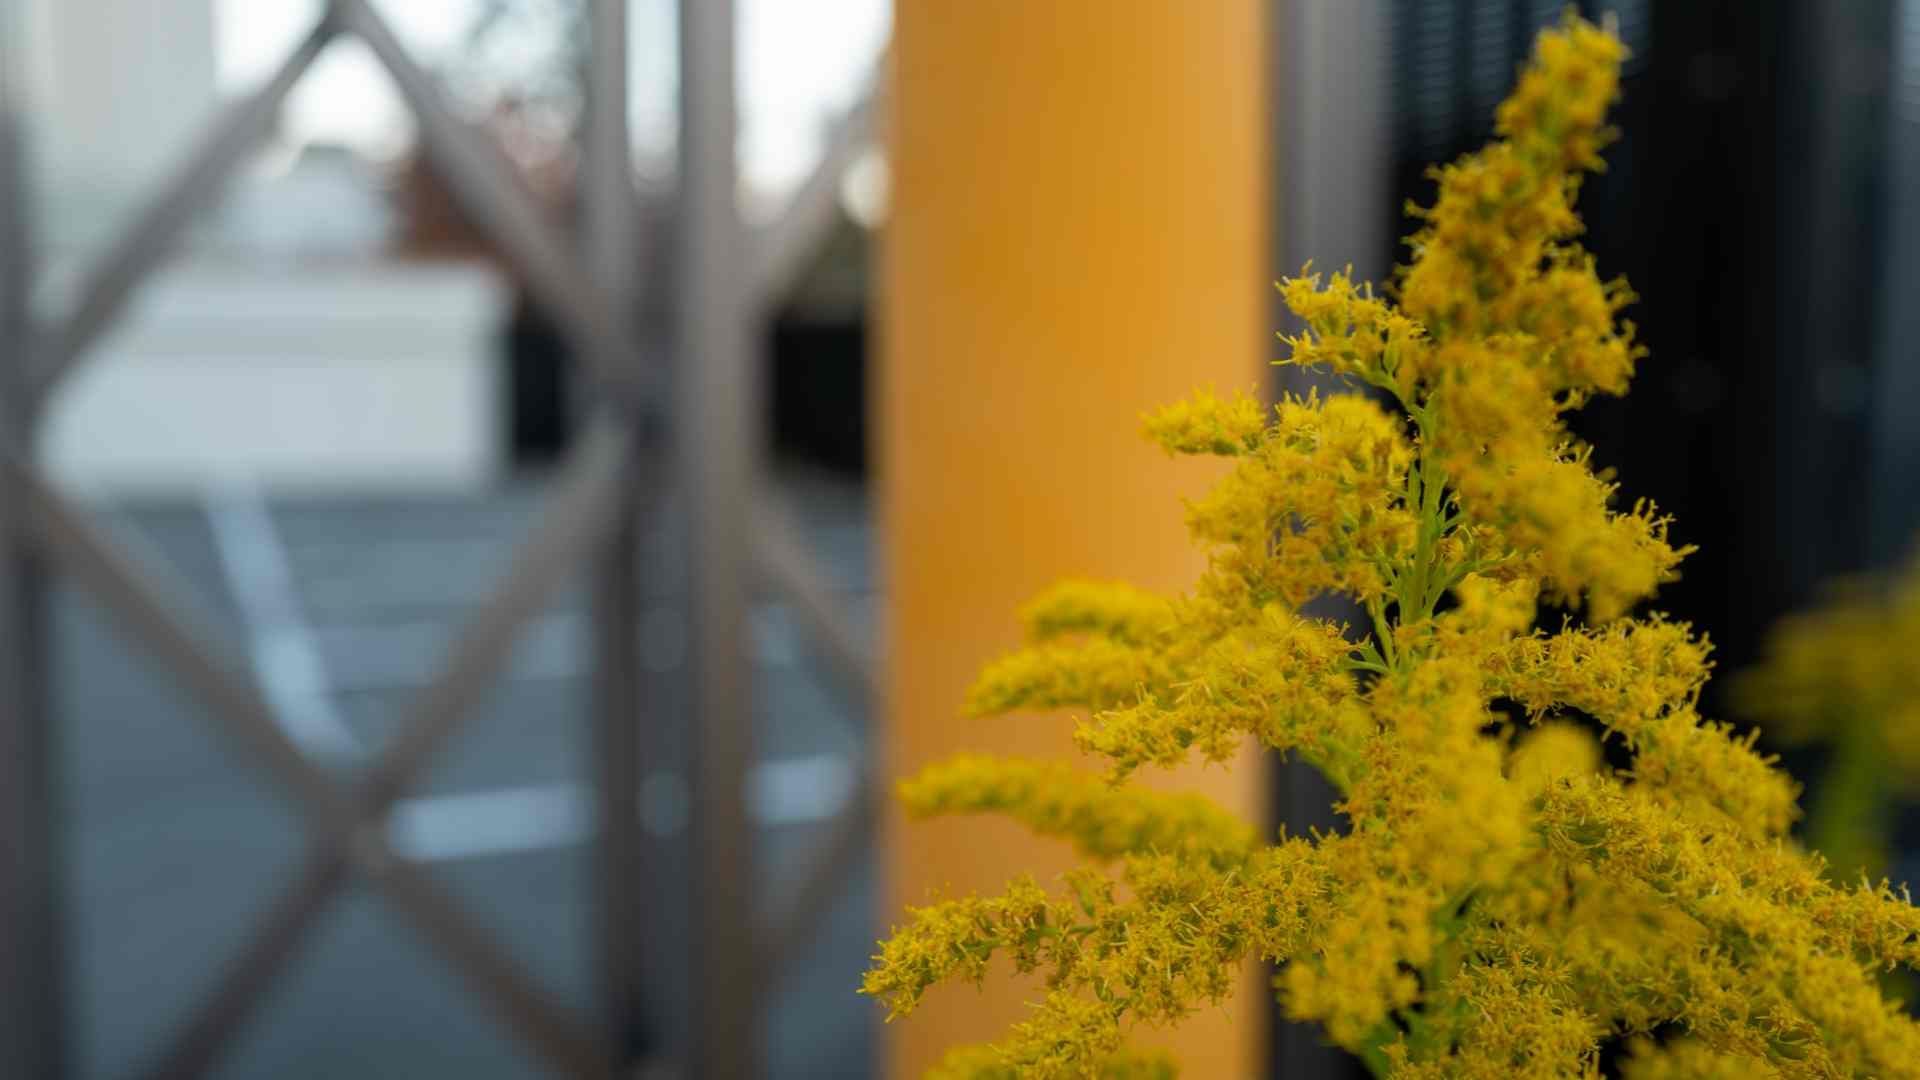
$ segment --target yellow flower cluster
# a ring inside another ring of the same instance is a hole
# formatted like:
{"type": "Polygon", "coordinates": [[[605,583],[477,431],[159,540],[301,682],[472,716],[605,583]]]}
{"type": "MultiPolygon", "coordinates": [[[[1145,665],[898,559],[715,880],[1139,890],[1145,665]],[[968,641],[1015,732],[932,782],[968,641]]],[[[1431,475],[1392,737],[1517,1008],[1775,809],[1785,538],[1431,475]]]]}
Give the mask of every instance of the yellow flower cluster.
{"type": "Polygon", "coordinates": [[[1890,798],[1920,793],[1920,664],[1913,656],[1912,642],[1920,639],[1920,555],[1893,580],[1866,578],[1837,583],[1822,608],[1785,618],[1771,630],[1761,666],[1740,674],[1734,685],[1739,710],[1762,722],[1770,739],[1788,746],[1824,742],[1832,750],[1819,801],[1811,808],[1810,834],[1842,878],[1884,871],[1890,798]]]}
{"type": "Polygon", "coordinates": [[[1264,439],[1268,424],[1267,409],[1256,399],[1242,392],[1224,401],[1211,392],[1199,391],[1188,401],[1179,402],[1142,418],[1146,436],[1172,453],[1231,456],[1256,451],[1264,439]]]}
{"type": "Polygon", "coordinates": [[[1597,279],[1571,206],[1581,170],[1596,168],[1622,51],[1611,35],[1571,17],[1541,39],[1487,149],[1445,169],[1392,301],[1340,274],[1282,285],[1304,326],[1291,359],[1377,388],[1389,405],[1356,394],[1284,400],[1274,409],[1208,392],[1145,417],[1147,436],[1171,453],[1229,457],[1231,471],[1188,509],[1187,522],[1209,565],[1188,596],[1161,597],[1122,585],[1068,582],[1027,607],[1025,647],[990,665],[968,697],[972,715],[1077,707],[1077,745],[1111,766],[1103,778],[1053,763],[968,756],[923,771],[899,789],[914,815],[996,812],[1073,843],[1089,861],[1052,889],[1022,878],[997,897],[950,899],[916,909],[882,946],[862,988],[904,1017],[937,981],[984,981],[994,958],[1045,978],[1047,994],[1002,1042],[958,1051],[933,1073],[940,1077],[1163,1076],[1171,1065],[1126,1051],[1131,1029],[1173,1023],[1229,993],[1248,959],[1275,964],[1281,1004],[1384,1076],[1433,1077],[1594,1077],[1609,1041],[1630,1040],[1629,1076],[1920,1076],[1920,1026],[1881,994],[1882,972],[1920,965],[1920,910],[1884,885],[1839,886],[1789,838],[1798,790],[1770,759],[1697,710],[1710,647],[1684,623],[1628,615],[1683,557],[1650,507],[1618,513],[1561,419],[1591,393],[1623,393],[1639,351],[1619,313],[1627,288],[1597,279]],[[1138,768],[1229,757],[1248,740],[1312,763],[1339,791],[1340,832],[1269,843],[1199,796],[1155,793],[1125,783],[1138,768]],[[1328,592],[1346,595],[1367,613],[1358,629],[1311,616],[1302,605],[1328,592]],[[1617,740],[1631,764],[1608,768],[1601,739],[1617,740]],[[1536,630],[1542,601],[1567,609],[1536,630]]]}
{"type": "Polygon", "coordinates": [[[1414,540],[1414,516],[1398,499],[1414,454],[1399,419],[1365,397],[1343,395],[1323,400],[1315,396],[1281,402],[1276,421],[1212,492],[1188,507],[1187,523],[1193,538],[1211,548],[1212,573],[1202,592],[1232,606],[1261,606],[1272,600],[1295,607],[1321,592],[1339,590],[1370,598],[1385,592],[1384,571],[1402,558],[1414,540]]]}
{"type": "Polygon", "coordinates": [[[1224,870],[1242,865],[1257,845],[1256,831],[1199,796],[1112,785],[1099,776],[1082,773],[1062,763],[964,755],[928,769],[901,785],[899,794],[910,815],[917,817],[986,812],[1002,813],[1041,834],[1069,838],[1080,852],[1093,858],[1110,859],[1136,853],[1165,852],[1193,856],[1224,870]]]}
{"type": "MultiPolygon", "coordinates": [[[[974,1046],[955,1049],[927,1074],[927,1080],[1019,1080],[1019,1070],[1002,1062],[999,1052],[991,1047],[974,1046]]],[[[1147,1051],[1121,1051],[1103,1058],[1088,1074],[1098,1080],[1173,1080],[1177,1075],[1177,1067],[1166,1054],[1147,1051]]]]}
{"type": "Polygon", "coordinates": [[[1120,1056],[1126,1023],[1170,1023],[1229,993],[1239,962],[1250,955],[1292,955],[1310,932],[1309,912],[1328,887],[1321,850],[1298,840],[1253,852],[1242,866],[1225,871],[1175,855],[1134,855],[1123,859],[1118,880],[1087,869],[1067,876],[1069,898],[1053,897],[1028,878],[1017,881],[1000,897],[951,900],[908,911],[909,923],[883,944],[862,989],[887,1003],[891,1018],[910,1014],[927,988],[949,978],[983,982],[991,956],[1004,955],[1019,972],[1046,971],[1051,992],[1005,1042],[965,1054],[976,1075],[1067,1076],[1097,1076],[1120,1056]],[[1132,896],[1118,896],[1123,884],[1132,896]]]}
{"type": "Polygon", "coordinates": [[[1668,545],[1665,520],[1643,503],[1624,513],[1609,509],[1614,487],[1588,469],[1585,451],[1571,441],[1559,417],[1594,393],[1623,393],[1641,351],[1618,311],[1633,298],[1624,282],[1603,283],[1576,239],[1581,224],[1572,207],[1582,169],[1598,167],[1605,106],[1615,93],[1622,48],[1615,38],[1591,26],[1575,24],[1545,36],[1517,91],[1499,110],[1499,141],[1433,173],[1439,194],[1432,208],[1412,207],[1425,226],[1410,239],[1414,258],[1399,276],[1397,306],[1337,273],[1324,288],[1317,274],[1285,283],[1285,299],[1306,325],[1289,362],[1328,368],[1388,391],[1406,406],[1422,434],[1427,487],[1450,486],[1467,518],[1479,524],[1549,590],[1570,600],[1585,596],[1591,617],[1614,618],[1671,576],[1684,552],[1668,545]]]}
{"type": "Polygon", "coordinates": [[[1678,1039],[1662,1045],[1646,1040],[1635,1041],[1622,1070],[1623,1080],[1772,1080],[1780,1075],[1763,1059],[1716,1051],[1692,1039],[1678,1039]]]}

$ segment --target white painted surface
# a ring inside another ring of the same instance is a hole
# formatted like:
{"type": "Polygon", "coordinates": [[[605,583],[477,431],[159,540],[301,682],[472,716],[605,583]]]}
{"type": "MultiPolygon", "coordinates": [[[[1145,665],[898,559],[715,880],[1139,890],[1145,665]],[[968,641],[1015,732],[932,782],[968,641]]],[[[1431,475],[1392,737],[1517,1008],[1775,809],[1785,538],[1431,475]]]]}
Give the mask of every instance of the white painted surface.
{"type": "Polygon", "coordinates": [[[336,708],[325,662],[303,611],[287,553],[262,495],[250,482],[241,481],[206,498],[206,509],[215,549],[233,597],[248,630],[250,656],[256,678],[284,731],[307,753],[330,762],[352,761],[361,756],[362,748],[336,708]]]}
{"type": "MultiPolygon", "coordinates": [[[[486,857],[576,845],[586,840],[594,822],[590,791],[574,785],[550,785],[414,798],[396,804],[389,822],[389,838],[396,852],[411,858],[430,861],[486,857]]],[[[747,777],[749,814],[762,827],[816,825],[834,819],[851,801],[857,781],[855,764],[842,755],[828,753],[768,761],[751,767],[747,777]]],[[[638,812],[649,831],[661,836],[675,835],[687,826],[687,793],[684,779],[674,772],[650,772],[643,780],[638,812]]]]}
{"type": "Polygon", "coordinates": [[[36,224],[43,242],[95,246],[103,240],[102,230],[121,220],[138,192],[170,173],[216,109],[214,25],[210,0],[26,0],[23,61],[33,167],[41,183],[36,224]]]}
{"type": "Polygon", "coordinates": [[[271,489],[470,490],[494,480],[499,462],[499,332],[507,313],[508,289],[495,271],[479,265],[358,262],[274,264],[190,262],[168,269],[143,290],[116,329],[52,400],[37,451],[59,484],[91,494],[182,493],[221,487],[238,475],[271,489]]]}

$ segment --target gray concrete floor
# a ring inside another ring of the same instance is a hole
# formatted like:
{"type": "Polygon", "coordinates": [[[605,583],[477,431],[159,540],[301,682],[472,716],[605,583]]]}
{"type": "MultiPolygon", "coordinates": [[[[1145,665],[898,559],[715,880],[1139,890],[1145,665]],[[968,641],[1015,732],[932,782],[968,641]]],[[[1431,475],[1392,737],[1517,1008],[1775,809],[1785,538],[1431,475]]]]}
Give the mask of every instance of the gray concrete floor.
{"type": "MultiPolygon", "coordinates": [[[[58,722],[71,1018],[84,1078],[132,1076],[191,1012],[302,855],[302,834],[289,804],[207,724],[201,710],[115,631],[109,618],[72,584],[58,583],[53,594],[50,693],[58,722]]],[[[205,611],[223,645],[244,658],[314,746],[341,745],[334,767],[349,771],[389,737],[412,692],[427,679],[457,620],[480,601],[538,510],[537,484],[485,498],[230,498],[103,507],[101,514],[166,569],[205,611]]],[[[508,795],[565,793],[585,779],[588,644],[582,587],[567,589],[530,630],[501,680],[422,783],[414,804],[433,871],[556,999],[585,1013],[593,979],[589,866],[575,817],[532,814],[508,795]]],[[[429,948],[379,899],[358,888],[333,907],[221,1063],[220,1077],[525,1077],[542,1073],[429,948]]],[[[757,755],[767,763],[757,863],[769,905],[793,885],[866,740],[857,703],[829,680],[784,612],[764,603],[754,613],[757,755]]],[[[646,912],[654,1038],[670,1049],[686,1024],[687,909],[676,758],[684,744],[674,530],[657,520],[643,556],[649,596],[638,663],[647,676],[649,780],[642,798],[653,897],[646,912]]],[[[874,943],[871,864],[848,879],[843,900],[794,971],[768,977],[772,1004],[763,1029],[770,1077],[865,1077],[878,1010],[853,992],[874,943]]],[[[784,484],[839,590],[870,625],[875,594],[866,503],[856,488],[805,475],[784,484]]]]}

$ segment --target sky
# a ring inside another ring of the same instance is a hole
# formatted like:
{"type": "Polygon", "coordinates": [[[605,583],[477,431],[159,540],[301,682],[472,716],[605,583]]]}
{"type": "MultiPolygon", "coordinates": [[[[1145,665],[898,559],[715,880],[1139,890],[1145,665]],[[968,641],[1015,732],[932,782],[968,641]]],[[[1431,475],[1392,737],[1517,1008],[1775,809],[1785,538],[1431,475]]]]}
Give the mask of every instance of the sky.
{"type": "MultiPolygon", "coordinates": [[[[741,114],[741,170],[750,189],[767,194],[790,190],[812,167],[824,126],[854,100],[886,38],[890,24],[890,0],[740,0],[738,71],[741,114]]],[[[355,40],[334,43],[288,102],[285,131],[296,142],[319,140],[342,142],[385,157],[411,139],[412,122],[374,56],[355,40]]],[[[223,94],[239,93],[266,77],[318,16],[320,0],[211,0],[216,15],[216,75],[223,94]]],[[[630,111],[637,151],[658,153],[670,148],[674,129],[675,29],[674,0],[630,0],[630,111]]],[[[402,40],[429,66],[456,49],[481,0],[374,0],[402,40]]]]}

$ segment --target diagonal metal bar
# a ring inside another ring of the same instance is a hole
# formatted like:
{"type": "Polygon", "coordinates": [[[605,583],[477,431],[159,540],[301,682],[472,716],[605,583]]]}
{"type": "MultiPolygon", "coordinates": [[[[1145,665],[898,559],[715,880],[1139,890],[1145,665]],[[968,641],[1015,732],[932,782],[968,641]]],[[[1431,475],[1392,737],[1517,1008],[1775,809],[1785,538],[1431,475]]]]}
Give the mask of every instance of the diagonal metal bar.
{"type": "MultiPolygon", "coordinates": [[[[152,1075],[167,1079],[201,1075],[248,1014],[251,1000],[269,983],[349,870],[344,844],[365,839],[373,825],[350,828],[355,820],[376,824],[439,743],[449,736],[501,662],[525,620],[600,536],[609,505],[614,506],[630,440],[623,429],[603,423],[584,439],[550,504],[544,527],[523,549],[491,603],[472,619],[439,681],[424,694],[414,719],[372,773],[356,819],[329,778],[312,769],[283,735],[263,748],[284,782],[306,789],[303,798],[327,809],[328,840],[300,883],[275,909],[206,1006],[162,1058],[152,1075]]],[[[596,1050],[541,996],[492,942],[420,870],[381,856],[375,881],[396,905],[405,909],[457,967],[542,1054],[577,1077],[605,1075],[596,1050]]],[[[170,621],[156,588],[141,585],[127,566],[112,567],[117,552],[43,487],[32,501],[38,517],[55,522],[52,544],[74,547],[86,557],[69,568],[121,600],[114,605],[170,666],[200,688],[202,696],[227,702],[219,711],[243,710],[259,720],[227,725],[247,732],[263,724],[271,735],[280,735],[263,700],[193,648],[194,634],[170,621]]]]}
{"type": "Polygon", "coordinates": [[[862,859],[872,851],[879,811],[879,785],[872,763],[862,763],[852,797],[832,822],[832,832],[819,842],[803,863],[809,875],[789,894],[783,906],[768,917],[758,945],[759,969],[771,976],[790,970],[845,891],[848,880],[862,859]]]}
{"type": "Polygon", "coordinates": [[[348,863],[333,850],[311,855],[296,882],[275,903],[200,1008],[144,1074],[149,1080],[191,1080],[209,1072],[234,1036],[259,1007],[273,983],[308,936],[317,917],[347,880],[348,863]]]}
{"type": "Polygon", "coordinates": [[[58,328],[49,333],[29,391],[30,401],[40,401],[82,359],[88,349],[108,328],[134,292],[167,254],[171,243],[198,212],[216,198],[230,174],[271,131],[282,103],[335,33],[334,23],[324,17],[283,62],[274,75],[250,96],[233,104],[209,131],[184,164],[84,278],[75,307],[58,328]]]}
{"type": "MultiPolygon", "coordinates": [[[[755,508],[754,548],[762,572],[800,618],[812,641],[823,651],[836,672],[874,708],[881,701],[883,690],[880,674],[809,553],[798,525],[773,496],[762,496],[755,508]]],[[[789,895],[784,907],[770,916],[759,946],[761,971],[778,972],[789,969],[844,891],[846,880],[873,843],[877,814],[877,781],[871,763],[864,763],[856,782],[855,794],[834,821],[833,830],[803,862],[808,875],[789,895]]]]}
{"type": "Polygon", "coordinates": [[[756,560],[768,581],[799,618],[811,641],[818,646],[839,678],[870,702],[879,702],[881,691],[879,670],[840,602],[834,598],[825,576],[810,553],[799,525],[774,496],[764,495],[756,501],[753,536],[756,560]]]}
{"type": "MultiPolygon", "coordinates": [[[[45,484],[16,454],[5,454],[2,481],[21,486],[41,544],[117,612],[127,627],[203,700],[227,729],[299,796],[329,840],[298,888],[282,900],[209,1003],[160,1061],[154,1075],[167,1078],[199,1075],[247,1015],[249,1002],[272,978],[347,871],[342,843],[354,835],[354,820],[377,822],[439,743],[449,736],[511,646],[520,626],[599,537],[616,498],[630,443],[625,429],[603,423],[583,440],[550,505],[545,526],[526,544],[493,600],[471,621],[439,681],[424,694],[414,720],[374,770],[357,819],[332,780],[308,763],[275,724],[264,700],[198,644],[202,638],[176,612],[185,609],[181,597],[173,597],[45,484]]],[[[541,997],[492,943],[418,870],[383,858],[377,880],[395,903],[408,911],[462,972],[542,1054],[577,1077],[605,1075],[596,1050],[541,997]]]]}
{"type": "MultiPolygon", "coordinates": [[[[345,811],[335,817],[331,840],[310,869],[308,880],[281,905],[205,1009],[164,1059],[156,1077],[198,1076],[246,1015],[246,999],[269,981],[322,904],[341,883],[348,867],[345,843],[377,844],[378,856],[362,860],[391,901],[411,915],[424,934],[542,1055],[575,1076],[604,1076],[605,1066],[593,1044],[578,1034],[424,872],[386,853],[383,844],[368,840],[390,806],[443,740],[451,735],[511,648],[521,626],[601,535],[610,507],[620,503],[618,485],[628,458],[629,438],[623,428],[604,422],[583,439],[550,501],[542,528],[523,547],[496,594],[467,627],[436,683],[421,695],[414,718],[369,775],[358,812],[359,829],[348,829],[345,811]]],[[[338,804],[331,781],[321,775],[317,781],[338,804]]]]}
{"type": "MultiPolygon", "coordinates": [[[[332,0],[332,15],[342,28],[365,41],[389,72],[419,122],[420,135],[430,155],[461,204],[521,274],[534,298],[563,328],[578,354],[598,366],[625,352],[605,294],[579,264],[492,139],[460,117],[435,77],[418,64],[367,0],[332,0]]],[[[601,369],[595,373],[609,377],[614,374],[601,369]]]]}
{"type": "Polygon", "coordinates": [[[553,1006],[484,930],[470,920],[462,906],[417,865],[382,849],[372,853],[363,847],[361,863],[371,880],[387,899],[433,945],[468,984],[478,990],[500,1019],[557,1071],[582,1080],[611,1080],[612,1074],[596,1043],[564,1013],[553,1006]]]}
{"type": "Polygon", "coordinates": [[[332,779],[309,762],[283,731],[258,691],[202,643],[211,640],[185,592],[167,583],[169,577],[157,566],[143,565],[49,487],[16,450],[0,448],[0,479],[22,495],[39,546],[49,561],[63,567],[120,617],[120,625],[201,701],[215,721],[296,796],[296,801],[322,833],[340,832],[352,818],[332,779]]]}
{"type": "Polygon", "coordinates": [[[838,225],[841,213],[839,205],[840,190],[847,173],[873,142],[880,125],[881,81],[877,78],[861,99],[839,119],[829,133],[821,159],[776,220],[755,236],[751,272],[751,301],[756,312],[766,315],[786,297],[807,267],[807,261],[817,255],[830,232],[838,225]]]}
{"type": "Polygon", "coordinates": [[[621,496],[632,454],[632,437],[624,425],[610,419],[597,422],[572,450],[535,534],[523,543],[507,573],[485,605],[470,618],[436,680],[418,696],[405,725],[367,775],[361,795],[361,814],[373,820],[405,792],[434,752],[456,730],[473,704],[485,693],[523,627],[566,576],[584,563],[625,501],[621,496]]]}

